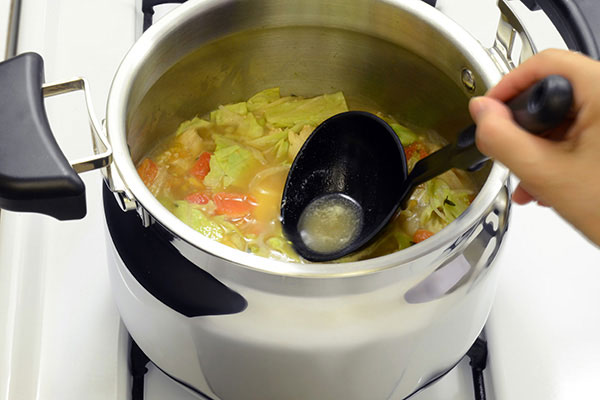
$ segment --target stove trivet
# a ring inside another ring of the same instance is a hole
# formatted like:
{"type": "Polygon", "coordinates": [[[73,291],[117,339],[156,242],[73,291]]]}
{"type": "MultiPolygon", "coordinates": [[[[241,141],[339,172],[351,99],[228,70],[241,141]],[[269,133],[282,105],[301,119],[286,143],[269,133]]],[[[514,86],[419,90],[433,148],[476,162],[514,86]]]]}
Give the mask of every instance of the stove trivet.
{"type": "Polygon", "coordinates": [[[488,353],[487,346],[487,342],[482,339],[478,338],[466,354],[470,360],[470,364],[472,371],[474,395],[475,400],[486,400],[486,395],[483,372],[486,367],[488,353]]]}
{"type": "MultiPolygon", "coordinates": [[[[487,364],[487,342],[479,337],[465,355],[469,358],[472,371],[474,395],[474,400],[486,400],[486,395],[483,372],[487,364]]],[[[129,358],[130,372],[132,376],[132,395],[131,400],[144,400],[144,392],[145,376],[148,371],[146,365],[151,361],[135,342],[130,338],[131,345],[129,358]]],[[[205,400],[217,400],[171,376],[155,364],[158,369],[175,382],[186,387],[198,395],[205,400]]],[[[456,367],[459,362],[447,371],[432,380],[408,396],[403,400],[408,400],[415,395],[441,379],[456,367]]]]}
{"type": "Polygon", "coordinates": [[[143,31],[145,32],[153,23],[154,7],[158,5],[167,4],[182,4],[188,0],[142,0],[142,11],[144,16],[143,25],[143,31]]]}

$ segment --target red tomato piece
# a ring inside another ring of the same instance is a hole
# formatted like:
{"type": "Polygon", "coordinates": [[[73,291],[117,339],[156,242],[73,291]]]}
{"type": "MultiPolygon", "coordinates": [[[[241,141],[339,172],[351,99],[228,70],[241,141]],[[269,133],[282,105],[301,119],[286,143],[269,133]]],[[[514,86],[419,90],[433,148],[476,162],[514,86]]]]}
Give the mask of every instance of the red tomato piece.
{"type": "Polygon", "coordinates": [[[191,168],[190,173],[198,179],[203,180],[206,175],[210,172],[210,159],[212,154],[207,152],[203,152],[195,163],[191,168]]]}
{"type": "Polygon", "coordinates": [[[418,243],[423,241],[434,235],[434,233],[430,231],[423,229],[418,229],[413,236],[412,242],[417,243],[418,243]]]}
{"type": "Polygon", "coordinates": [[[418,158],[421,159],[425,158],[428,154],[423,144],[418,142],[415,142],[404,148],[404,149],[407,161],[411,158],[416,154],[420,157],[418,158]]]}
{"type": "Polygon", "coordinates": [[[150,187],[156,177],[158,173],[158,166],[151,159],[147,158],[141,162],[137,169],[137,171],[146,186],[150,187]]]}
{"type": "Polygon", "coordinates": [[[213,195],[213,200],[216,206],[216,214],[226,215],[231,218],[241,218],[250,215],[256,205],[256,201],[252,196],[244,194],[236,193],[221,192],[213,195]]]}
{"type": "Polygon", "coordinates": [[[210,199],[209,196],[204,193],[200,192],[196,192],[189,195],[185,197],[185,200],[191,203],[198,204],[207,204],[210,199]]]}

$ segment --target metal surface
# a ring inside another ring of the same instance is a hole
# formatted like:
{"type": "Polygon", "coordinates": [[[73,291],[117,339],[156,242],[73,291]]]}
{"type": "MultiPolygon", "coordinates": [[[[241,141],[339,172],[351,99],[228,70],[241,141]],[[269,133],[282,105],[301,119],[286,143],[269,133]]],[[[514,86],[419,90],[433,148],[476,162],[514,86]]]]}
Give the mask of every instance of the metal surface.
{"type": "Polygon", "coordinates": [[[219,398],[278,399],[300,392],[302,398],[345,399],[381,398],[402,399],[456,363],[481,331],[493,300],[497,269],[491,268],[506,234],[510,207],[506,168],[496,163],[473,175],[482,190],[465,213],[435,236],[404,251],[365,261],[340,264],[311,264],[285,263],[244,253],[206,238],[173,216],[153,197],[136,173],[135,164],[147,151],[175,130],[180,121],[204,114],[222,104],[243,100],[266,87],[280,86],[283,94],[313,95],[343,90],[351,109],[381,110],[420,131],[434,130],[446,136],[471,122],[466,106],[470,96],[482,94],[500,79],[503,71],[488,50],[446,16],[420,1],[319,0],[204,1],[188,1],[149,29],[132,48],[117,71],[109,98],[106,127],[115,154],[110,173],[117,174],[140,212],[183,255],[246,299],[249,307],[237,315],[183,319],[139,285],[116,254],[110,272],[120,313],[136,343],[166,372],[195,388],[216,393],[219,398]],[[464,87],[460,72],[470,69],[475,87],[473,93],[464,87]],[[270,376],[278,376],[278,380],[261,385],[270,376]]]}
{"type": "Polygon", "coordinates": [[[430,240],[400,253],[362,263],[328,264],[289,264],[252,256],[205,238],[172,215],[151,195],[137,174],[134,163],[148,150],[176,128],[178,123],[197,114],[201,115],[221,104],[241,100],[266,87],[282,86],[282,93],[308,95],[343,90],[352,109],[379,109],[420,130],[434,129],[441,133],[456,131],[470,120],[466,106],[470,95],[460,80],[462,68],[470,68],[478,85],[474,95],[481,94],[501,78],[501,73],[487,51],[472,37],[441,13],[419,1],[376,2],[360,0],[323,3],[317,0],[300,2],[286,1],[265,1],[261,4],[238,1],[202,1],[188,2],[166,16],[143,35],[124,60],[114,80],[107,111],[107,133],[113,147],[116,170],[136,201],[157,221],[185,243],[202,250],[204,257],[211,255],[230,262],[231,267],[295,276],[327,277],[356,275],[390,268],[428,255],[432,249],[444,248],[478,221],[482,212],[492,203],[508,174],[504,167],[495,165],[476,176],[482,190],[470,209],[452,224],[430,240]]]}
{"type": "Polygon", "coordinates": [[[511,8],[509,0],[499,0],[498,5],[500,9],[502,17],[498,29],[496,40],[493,48],[499,52],[508,64],[509,68],[512,69],[533,55],[538,52],[530,34],[524,26],[520,18],[511,8]],[[515,55],[515,47],[518,36],[520,38],[521,50],[515,55]]]}
{"type": "Polygon", "coordinates": [[[94,155],[88,157],[77,159],[71,162],[71,165],[76,172],[80,173],[106,167],[112,162],[112,149],[107,139],[104,135],[93,108],[91,99],[87,88],[88,84],[84,78],[77,78],[70,81],[47,84],[43,85],[42,90],[44,98],[80,90],[84,92],[85,100],[88,113],[88,117],[92,134],[94,149],[94,155]]]}
{"type": "Polygon", "coordinates": [[[474,92],[476,88],[476,83],[472,71],[466,68],[464,68],[461,72],[461,79],[466,89],[470,92],[474,92]]]}
{"type": "Polygon", "coordinates": [[[7,0],[10,4],[8,16],[8,27],[7,31],[6,40],[4,44],[4,57],[8,58],[16,55],[17,41],[17,35],[19,27],[19,23],[21,6],[21,0],[7,0]]]}

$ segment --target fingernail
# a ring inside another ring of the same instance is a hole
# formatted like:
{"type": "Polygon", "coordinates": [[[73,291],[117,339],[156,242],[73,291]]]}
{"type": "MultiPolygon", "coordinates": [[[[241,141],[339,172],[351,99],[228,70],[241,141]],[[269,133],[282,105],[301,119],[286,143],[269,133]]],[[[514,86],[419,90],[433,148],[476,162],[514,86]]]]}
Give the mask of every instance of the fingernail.
{"type": "Polygon", "coordinates": [[[478,96],[471,99],[469,105],[469,109],[471,113],[471,115],[474,121],[477,122],[480,117],[485,111],[488,107],[487,106],[486,101],[482,96],[478,96]]]}

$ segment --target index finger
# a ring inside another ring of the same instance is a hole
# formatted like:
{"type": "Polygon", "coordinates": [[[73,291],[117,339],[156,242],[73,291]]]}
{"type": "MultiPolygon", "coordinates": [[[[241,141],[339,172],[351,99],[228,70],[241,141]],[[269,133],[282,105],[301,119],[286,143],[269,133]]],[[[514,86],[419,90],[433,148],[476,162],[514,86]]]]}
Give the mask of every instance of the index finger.
{"type": "Polygon", "coordinates": [[[487,92],[486,96],[492,97],[504,102],[508,101],[540,80],[550,75],[556,74],[561,75],[570,81],[574,90],[574,101],[576,110],[580,109],[590,89],[590,83],[600,80],[600,63],[581,54],[569,51],[552,49],[544,51],[529,59],[508,74],[494,87],[487,92]]]}

